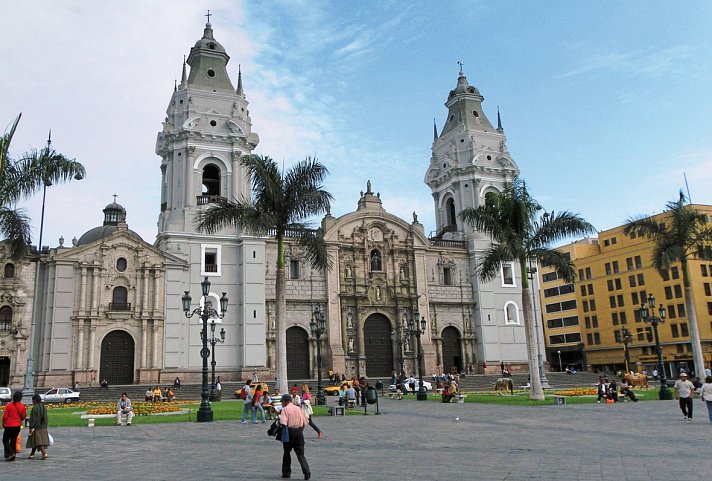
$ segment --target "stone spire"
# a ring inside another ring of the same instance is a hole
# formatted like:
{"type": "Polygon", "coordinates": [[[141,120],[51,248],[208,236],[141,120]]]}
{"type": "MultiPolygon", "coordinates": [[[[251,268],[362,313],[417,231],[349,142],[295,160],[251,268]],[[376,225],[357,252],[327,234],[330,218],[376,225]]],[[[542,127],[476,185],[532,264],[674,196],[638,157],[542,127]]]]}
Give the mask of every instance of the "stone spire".
{"type": "Polygon", "coordinates": [[[243,96],[244,95],[243,90],[242,80],[241,71],[241,66],[242,65],[238,64],[238,78],[236,94],[243,96]]]}

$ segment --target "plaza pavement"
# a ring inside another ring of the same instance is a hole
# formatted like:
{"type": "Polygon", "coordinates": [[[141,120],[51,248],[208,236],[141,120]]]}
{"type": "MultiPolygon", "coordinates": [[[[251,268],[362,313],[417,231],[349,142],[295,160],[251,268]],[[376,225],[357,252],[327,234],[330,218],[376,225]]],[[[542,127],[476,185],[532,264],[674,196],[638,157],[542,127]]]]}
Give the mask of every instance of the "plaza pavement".
{"type": "MultiPolygon", "coordinates": [[[[627,403],[616,405],[596,404],[532,407],[383,400],[379,403],[383,414],[366,416],[314,417],[326,436],[320,441],[312,429],[305,429],[306,453],[314,480],[389,480],[417,478],[431,480],[610,480],[623,481],[662,480],[695,481],[708,478],[712,470],[712,459],[699,457],[710,449],[712,429],[704,404],[696,398],[694,422],[684,421],[676,401],[627,403]]],[[[55,440],[47,461],[21,459],[0,465],[0,480],[167,480],[280,479],[281,443],[266,435],[266,425],[241,424],[237,421],[141,425],[140,417],[132,427],[50,428],[55,440]]],[[[293,454],[293,479],[302,479],[296,458],[293,454]]]]}

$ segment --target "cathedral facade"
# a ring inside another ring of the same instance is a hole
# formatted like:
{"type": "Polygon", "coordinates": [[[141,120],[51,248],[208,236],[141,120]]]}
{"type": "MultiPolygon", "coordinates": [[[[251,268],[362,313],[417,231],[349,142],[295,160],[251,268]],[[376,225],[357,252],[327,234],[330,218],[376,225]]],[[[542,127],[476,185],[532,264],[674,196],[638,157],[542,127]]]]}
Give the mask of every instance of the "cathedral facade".
{"type": "MultiPolygon", "coordinates": [[[[230,299],[225,317],[212,319],[225,333],[225,342],[216,348],[217,373],[225,380],[243,379],[257,373],[265,380],[275,377],[275,288],[277,247],[274,238],[253,236],[232,227],[210,235],[195,230],[198,213],[217,201],[251,196],[251,186],[239,158],[251,154],[260,141],[253,128],[239,70],[235,86],[228,73],[229,57],[208,23],[183,65],[182,79],[173,91],[156,145],[161,171],[161,201],[156,242],[150,245],[128,228],[125,209],[115,202],[104,208],[104,223],[66,247],[62,244],[42,254],[40,262],[12,261],[0,250],[5,275],[0,281],[0,383],[20,386],[27,356],[34,295],[40,298],[34,352],[37,385],[90,384],[105,378],[112,384],[166,383],[178,376],[189,383],[201,380],[201,323],[197,317],[187,318],[180,299],[188,291],[196,308],[208,302],[216,308],[223,293],[230,299]],[[207,299],[202,299],[200,283],[207,277],[211,284],[207,299]],[[33,289],[36,264],[40,266],[40,282],[33,289]]],[[[447,118],[440,132],[435,127],[430,162],[424,166],[426,183],[432,191],[438,232],[427,237],[415,211],[408,221],[387,212],[368,179],[353,211],[337,218],[328,213],[320,223],[334,267],[325,273],[313,269],[294,241],[286,240],[288,378],[299,379],[316,377],[316,339],[310,331],[310,321],[323,315],[327,328],[321,339],[322,367],[350,376],[389,377],[394,370],[417,374],[418,339],[406,335],[409,323],[426,325],[420,340],[426,375],[437,372],[495,372],[502,362],[515,371],[528,369],[518,268],[506,264],[496,278],[484,283],[477,277],[477,264],[490,245],[490,239],[459,220],[458,213],[465,208],[483,206],[491,193],[503,190],[520,172],[509,152],[500,120],[494,128],[482,108],[483,97],[460,70],[455,88],[446,96],[447,118]]]]}

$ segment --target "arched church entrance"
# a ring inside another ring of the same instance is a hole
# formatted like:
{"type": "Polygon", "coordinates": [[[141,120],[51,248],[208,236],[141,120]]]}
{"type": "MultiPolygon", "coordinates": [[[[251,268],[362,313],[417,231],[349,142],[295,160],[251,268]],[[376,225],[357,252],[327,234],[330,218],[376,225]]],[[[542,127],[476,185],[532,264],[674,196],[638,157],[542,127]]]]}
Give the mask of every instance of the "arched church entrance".
{"type": "Polygon", "coordinates": [[[286,335],[287,357],[287,375],[288,379],[310,379],[309,364],[309,343],[308,334],[304,329],[295,326],[288,329],[286,335]]]}
{"type": "Polygon", "coordinates": [[[125,331],[119,330],[114,330],[105,336],[101,345],[101,350],[100,371],[99,376],[101,380],[106,379],[109,385],[133,384],[134,380],[134,352],[135,346],[134,341],[131,335],[125,331]]]}
{"type": "Polygon", "coordinates": [[[442,348],[443,370],[446,373],[450,373],[453,367],[456,367],[458,373],[463,371],[463,367],[461,353],[461,337],[459,331],[454,327],[450,326],[443,329],[441,336],[442,340],[442,348]]]}
{"type": "Polygon", "coordinates": [[[391,329],[391,325],[387,317],[381,314],[373,314],[366,319],[364,326],[364,341],[366,361],[366,372],[369,377],[390,377],[394,367],[394,362],[392,344],[390,335],[391,329]]]}

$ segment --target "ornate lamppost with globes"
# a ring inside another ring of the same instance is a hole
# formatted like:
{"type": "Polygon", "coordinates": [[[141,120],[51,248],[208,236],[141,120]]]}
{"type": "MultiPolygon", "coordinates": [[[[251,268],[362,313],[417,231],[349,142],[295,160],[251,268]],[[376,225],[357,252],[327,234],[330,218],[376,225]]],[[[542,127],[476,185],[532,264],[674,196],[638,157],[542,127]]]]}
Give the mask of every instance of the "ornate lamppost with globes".
{"type": "MultiPolygon", "coordinates": [[[[216,390],[216,375],[215,368],[216,364],[215,357],[215,347],[216,343],[225,343],[225,331],[222,326],[219,333],[219,339],[215,335],[216,323],[214,318],[212,318],[210,324],[211,335],[208,341],[211,345],[211,382],[209,399],[212,402],[218,401],[218,394],[216,390]]],[[[204,332],[201,329],[201,340],[204,332]]]]}
{"type": "Polygon", "coordinates": [[[399,376],[405,372],[404,363],[404,353],[406,345],[405,332],[402,326],[398,325],[397,328],[398,335],[395,330],[391,330],[390,334],[391,340],[395,343],[398,348],[399,352],[399,357],[400,371],[397,376],[399,376]]]}
{"type": "Polygon", "coordinates": [[[326,319],[324,313],[321,312],[318,306],[314,309],[310,325],[312,335],[316,337],[317,357],[317,405],[326,404],[323,388],[322,377],[321,336],[326,333],[326,319]]]}
{"type": "Polygon", "coordinates": [[[423,359],[421,342],[420,338],[426,331],[426,321],[424,317],[420,318],[420,321],[417,320],[420,316],[418,311],[415,311],[412,318],[407,321],[407,327],[405,331],[406,335],[412,338],[414,335],[417,341],[417,353],[419,382],[419,387],[416,398],[419,401],[427,401],[427,394],[424,388],[423,381],[423,367],[422,363],[423,359]]]}
{"type": "Polygon", "coordinates": [[[651,292],[647,300],[648,304],[642,302],[639,310],[642,320],[646,323],[652,324],[653,328],[657,355],[659,376],[661,384],[659,395],[659,400],[672,400],[672,394],[668,388],[664,365],[663,366],[662,350],[659,339],[658,330],[658,325],[665,322],[666,314],[666,309],[661,303],[658,308],[658,316],[655,316],[655,298],[651,292]]]}
{"type": "Polygon", "coordinates": [[[211,409],[209,399],[208,376],[208,358],[210,355],[210,351],[207,346],[208,339],[207,330],[208,320],[212,317],[224,318],[228,305],[228,299],[224,291],[219,301],[220,303],[220,312],[215,311],[210,305],[208,299],[211,284],[206,276],[204,280],[201,284],[203,306],[195,308],[191,313],[191,303],[192,299],[188,291],[184,291],[184,294],[181,299],[184,312],[187,318],[191,318],[197,314],[202,322],[202,326],[201,337],[203,346],[200,353],[202,358],[202,379],[201,402],[197,415],[197,422],[212,422],[213,418],[213,413],[211,409]]]}

